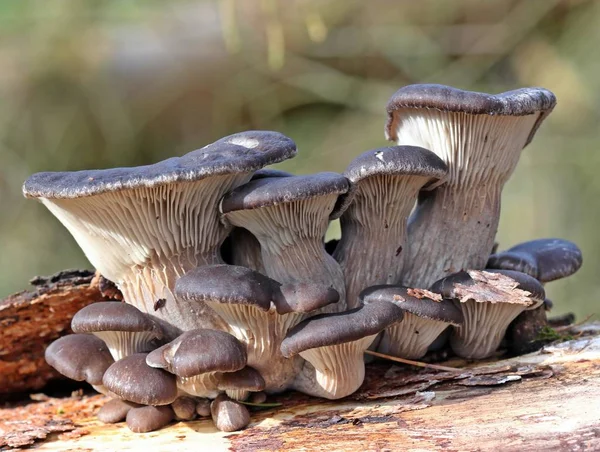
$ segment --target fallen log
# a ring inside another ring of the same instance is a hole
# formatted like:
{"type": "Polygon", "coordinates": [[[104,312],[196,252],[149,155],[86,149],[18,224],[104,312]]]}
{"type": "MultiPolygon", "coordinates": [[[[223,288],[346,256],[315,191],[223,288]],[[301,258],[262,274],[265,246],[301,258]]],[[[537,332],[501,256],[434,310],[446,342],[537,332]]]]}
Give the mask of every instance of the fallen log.
{"type": "Polygon", "coordinates": [[[280,407],[252,412],[252,424],[243,431],[231,434],[217,431],[210,420],[176,423],[157,432],[138,434],[130,432],[124,424],[103,425],[92,416],[107,399],[103,396],[76,396],[60,399],[36,395],[36,402],[0,409],[0,447],[20,447],[35,444],[38,449],[50,451],[83,451],[108,450],[131,451],[157,450],[166,451],[197,450],[308,450],[459,450],[464,451],[487,450],[518,451],[563,450],[600,450],[600,323],[579,326],[571,332],[576,338],[565,342],[552,344],[535,353],[514,358],[480,363],[470,363],[458,360],[448,361],[444,365],[461,368],[453,372],[408,368],[385,362],[369,364],[365,383],[355,395],[339,401],[325,401],[294,393],[281,395],[268,401],[282,403],[280,407]]]}
{"type": "Polygon", "coordinates": [[[83,307],[95,301],[110,299],[110,294],[103,295],[101,289],[101,277],[87,270],[67,270],[48,277],[36,277],[31,282],[36,288],[31,291],[24,291],[8,297],[0,301],[0,397],[17,392],[22,392],[41,389],[51,379],[61,378],[59,374],[47,365],[44,360],[44,349],[54,340],[70,332],[70,321],[74,314],[83,307]]]}

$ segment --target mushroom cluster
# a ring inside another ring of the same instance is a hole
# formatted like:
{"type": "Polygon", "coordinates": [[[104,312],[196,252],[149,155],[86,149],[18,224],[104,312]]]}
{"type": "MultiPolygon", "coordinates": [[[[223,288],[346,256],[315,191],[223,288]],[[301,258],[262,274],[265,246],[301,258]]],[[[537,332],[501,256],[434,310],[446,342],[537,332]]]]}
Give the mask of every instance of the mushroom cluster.
{"type": "Polygon", "coordinates": [[[250,131],[231,135],[193,152],[149,166],[73,172],[34,173],[23,185],[24,196],[39,199],[68,229],[97,270],[120,289],[124,301],[98,302],[79,311],[72,320],[73,334],[55,341],[45,352],[48,363],[69,378],[90,383],[96,390],[112,398],[97,415],[104,422],[126,421],[132,432],[156,430],[172,421],[211,416],[218,430],[237,431],[251,422],[246,404],[263,403],[268,395],[293,390],[332,400],[347,396],[358,390],[365,376],[364,354],[369,348],[402,358],[420,359],[433,347],[449,346],[456,355],[470,359],[489,358],[500,346],[511,323],[532,311],[544,316],[544,283],[572,274],[582,265],[581,251],[571,242],[556,239],[528,241],[503,252],[493,252],[499,217],[501,190],[517,164],[521,152],[555,104],[554,94],[542,88],[527,88],[491,96],[438,85],[410,85],[399,90],[388,102],[386,136],[397,145],[368,151],[354,159],[343,174],[328,172],[299,176],[265,167],[296,155],[296,143],[278,132],[250,131]],[[340,218],[342,236],[339,242],[323,242],[330,221],[340,218]]]}

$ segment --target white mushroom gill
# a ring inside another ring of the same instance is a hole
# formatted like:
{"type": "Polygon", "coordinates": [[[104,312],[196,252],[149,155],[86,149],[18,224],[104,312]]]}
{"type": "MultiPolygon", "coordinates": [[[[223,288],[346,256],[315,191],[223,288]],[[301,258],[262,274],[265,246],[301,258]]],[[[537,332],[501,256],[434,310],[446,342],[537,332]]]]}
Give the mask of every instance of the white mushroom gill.
{"type": "Polygon", "coordinates": [[[501,190],[517,164],[520,154],[539,118],[541,113],[522,116],[476,115],[457,112],[445,112],[434,109],[416,109],[404,108],[395,112],[396,142],[405,145],[422,146],[436,153],[448,166],[449,171],[446,183],[419,201],[417,208],[410,220],[408,230],[409,251],[406,262],[403,284],[413,287],[427,287],[436,280],[464,268],[484,268],[493,245],[499,219],[501,190]]]}
{"type": "Polygon", "coordinates": [[[300,356],[308,362],[297,377],[294,383],[294,389],[309,395],[331,399],[338,399],[354,393],[363,383],[365,374],[364,359],[364,353],[378,335],[370,335],[355,341],[329,346],[310,349],[300,352],[300,356]]]}
{"type": "Polygon", "coordinates": [[[338,194],[333,194],[299,201],[252,209],[231,211],[226,214],[226,219],[234,225],[248,229],[260,241],[263,264],[267,275],[283,284],[298,282],[305,282],[330,285],[340,293],[340,301],[319,310],[320,313],[340,312],[346,310],[344,277],[340,265],[325,251],[323,242],[329,220],[328,215],[333,210],[338,194]]]}
{"type": "Polygon", "coordinates": [[[92,196],[70,199],[41,199],[45,206],[61,221],[74,237],[92,264],[107,278],[116,283],[123,294],[126,302],[183,330],[217,327],[226,330],[226,325],[210,310],[198,303],[190,304],[176,303],[172,292],[176,279],[191,269],[201,265],[220,263],[219,247],[229,230],[219,222],[218,205],[220,198],[227,192],[249,180],[249,172],[235,175],[215,176],[193,182],[184,182],[103,193],[92,196]],[[155,303],[161,299],[166,301],[155,309],[155,303]]]}
{"type": "Polygon", "coordinates": [[[148,352],[156,348],[155,340],[157,336],[155,332],[147,332],[143,331],[137,332],[113,331],[98,331],[92,333],[104,341],[115,361],[117,361],[127,356],[138,353],[148,352]]]}
{"type": "Polygon", "coordinates": [[[218,377],[217,372],[209,372],[190,377],[177,377],[177,387],[182,395],[189,395],[198,397],[213,398],[223,392],[217,389],[218,381],[218,377]]]}
{"type": "Polygon", "coordinates": [[[343,269],[346,281],[346,298],[349,309],[359,306],[358,294],[366,287],[379,284],[390,284],[400,282],[404,265],[407,219],[414,205],[419,191],[424,184],[431,179],[430,177],[403,175],[377,175],[358,181],[353,201],[340,219],[342,232],[342,237],[333,255],[343,269]]]}

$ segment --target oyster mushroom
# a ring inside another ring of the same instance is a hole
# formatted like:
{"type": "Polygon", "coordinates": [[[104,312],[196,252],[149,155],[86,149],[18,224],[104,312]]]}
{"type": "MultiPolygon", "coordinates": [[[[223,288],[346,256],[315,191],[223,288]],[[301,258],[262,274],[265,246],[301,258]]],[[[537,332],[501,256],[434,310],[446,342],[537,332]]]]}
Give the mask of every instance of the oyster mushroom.
{"type": "Polygon", "coordinates": [[[499,218],[501,190],[515,168],[522,150],[532,139],[539,126],[554,107],[556,99],[550,91],[540,88],[526,88],[495,95],[465,91],[441,85],[410,85],[400,89],[392,96],[387,105],[388,119],[386,127],[386,138],[399,144],[421,146],[436,153],[448,166],[448,175],[445,184],[430,192],[422,192],[417,207],[409,222],[408,231],[409,250],[402,283],[406,286],[426,288],[438,279],[462,269],[483,269],[493,246],[499,218]]]}
{"type": "Polygon", "coordinates": [[[264,379],[259,372],[251,367],[246,367],[238,371],[229,373],[224,373],[220,376],[217,389],[224,390],[227,396],[234,400],[241,401],[247,400],[251,393],[252,392],[259,392],[265,389],[266,385],[264,379]]]}
{"type": "Polygon", "coordinates": [[[293,388],[306,394],[329,399],[338,399],[351,394],[357,390],[364,380],[365,370],[363,357],[364,353],[382,330],[391,325],[402,320],[403,310],[392,303],[377,301],[342,313],[321,314],[303,321],[290,331],[281,345],[281,353],[287,357],[299,355],[307,361],[294,382],[293,388]]]}
{"type": "Polygon", "coordinates": [[[70,231],[92,264],[107,278],[115,283],[123,294],[125,301],[183,330],[189,330],[200,327],[224,327],[217,316],[202,305],[187,306],[175,303],[172,290],[176,279],[187,271],[198,266],[221,262],[219,247],[230,230],[219,222],[218,203],[223,194],[248,181],[254,171],[262,167],[295,156],[296,148],[292,140],[275,132],[250,131],[232,135],[182,157],[171,158],[153,165],[129,168],[34,174],[23,185],[24,196],[39,199],[70,231]]]}
{"type": "Polygon", "coordinates": [[[241,403],[232,400],[223,394],[217,397],[211,404],[211,415],[216,428],[225,432],[231,432],[240,430],[247,426],[250,422],[250,415],[247,408],[241,403]]]}
{"type": "Polygon", "coordinates": [[[325,251],[323,240],[331,214],[340,195],[348,191],[348,180],[337,173],[318,173],[313,175],[258,179],[250,182],[228,193],[223,199],[221,205],[224,221],[249,230],[260,242],[262,259],[266,274],[270,277],[282,283],[295,283],[304,282],[329,285],[340,294],[340,302],[331,306],[329,310],[342,311],[346,309],[344,276],[339,264],[325,251]]]}
{"type": "Polygon", "coordinates": [[[127,413],[133,408],[140,407],[141,405],[119,399],[111,399],[101,407],[97,414],[98,420],[104,423],[112,424],[120,422],[126,419],[127,413]]]}
{"type": "Polygon", "coordinates": [[[146,361],[149,366],[156,368],[164,369],[177,376],[177,385],[181,391],[193,396],[215,398],[220,392],[218,388],[219,372],[235,372],[246,366],[247,360],[247,354],[244,346],[232,335],[222,331],[201,329],[186,332],[171,342],[160,347],[148,354],[146,361]]]}
{"type": "Polygon", "coordinates": [[[75,333],[90,333],[104,341],[116,361],[135,353],[148,352],[156,348],[163,336],[163,332],[160,326],[147,315],[143,313],[133,306],[118,302],[98,302],[89,305],[77,312],[71,322],[71,327],[75,333]]]}
{"type": "Polygon", "coordinates": [[[135,433],[143,433],[157,430],[169,424],[175,417],[173,410],[170,406],[143,406],[129,410],[126,417],[126,422],[129,429],[135,433]]]}
{"type": "Polygon", "coordinates": [[[333,255],[340,264],[346,277],[346,296],[348,308],[353,308],[359,305],[358,295],[366,287],[378,284],[394,284],[400,282],[404,263],[407,219],[416,201],[418,193],[422,188],[443,178],[448,170],[445,164],[435,153],[422,148],[411,146],[394,146],[367,151],[352,161],[343,175],[351,182],[352,200],[340,218],[342,237],[333,255]]]}
{"type": "Polygon", "coordinates": [[[535,279],[523,273],[507,270],[490,270],[482,271],[470,270],[456,273],[434,283],[430,290],[440,294],[445,298],[451,299],[462,310],[464,321],[460,326],[453,328],[450,340],[451,349],[460,357],[472,359],[483,359],[491,356],[499,346],[510,323],[524,310],[534,309],[543,304],[545,295],[542,285],[535,279]]]}
{"type": "Polygon", "coordinates": [[[367,288],[360,295],[360,299],[366,304],[376,301],[386,301],[395,304],[405,312],[402,321],[394,324],[384,330],[377,349],[379,352],[408,359],[418,359],[424,357],[429,347],[443,331],[451,325],[458,326],[463,322],[463,316],[461,310],[453,304],[451,300],[444,300],[440,295],[424,290],[391,285],[380,285],[367,288]]]}
{"type": "Polygon", "coordinates": [[[287,388],[303,364],[300,359],[285,359],[279,349],[281,342],[290,329],[304,319],[307,315],[339,300],[339,294],[329,286],[309,283],[302,283],[282,285],[270,278],[245,267],[226,265],[202,266],[193,270],[178,280],[175,289],[177,298],[189,302],[196,300],[203,302],[223,318],[232,334],[246,345],[248,353],[248,365],[257,370],[265,381],[265,387],[268,392],[278,392],[287,388]]]}

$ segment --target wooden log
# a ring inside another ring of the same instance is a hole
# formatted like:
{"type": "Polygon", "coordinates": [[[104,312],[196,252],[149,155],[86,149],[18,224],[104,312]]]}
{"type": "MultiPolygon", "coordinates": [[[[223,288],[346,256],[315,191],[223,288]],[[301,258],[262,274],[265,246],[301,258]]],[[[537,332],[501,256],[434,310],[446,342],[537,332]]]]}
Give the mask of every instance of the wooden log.
{"type": "Polygon", "coordinates": [[[87,270],[68,270],[49,277],[36,277],[30,282],[35,286],[35,290],[21,292],[0,301],[0,397],[13,393],[40,389],[49,381],[61,376],[44,362],[44,349],[55,339],[71,332],[70,327],[71,318],[78,310],[95,301],[110,299],[110,294],[101,294],[101,277],[87,270]]]}
{"type": "Polygon", "coordinates": [[[455,360],[443,364],[462,367],[453,373],[403,367],[385,362],[369,364],[365,384],[351,397],[337,401],[324,401],[294,393],[281,395],[268,401],[283,403],[281,407],[252,412],[252,424],[243,431],[231,434],[216,431],[210,420],[176,423],[160,431],[144,434],[131,433],[124,424],[103,425],[91,416],[107,399],[103,396],[77,396],[65,399],[48,399],[0,411],[0,446],[24,446],[36,442],[37,449],[49,451],[77,451],[114,450],[125,451],[240,450],[303,450],[332,451],[401,450],[412,451],[435,450],[485,451],[600,450],[600,324],[590,324],[571,332],[579,337],[569,341],[550,345],[535,353],[494,362],[471,363],[455,360]]]}

